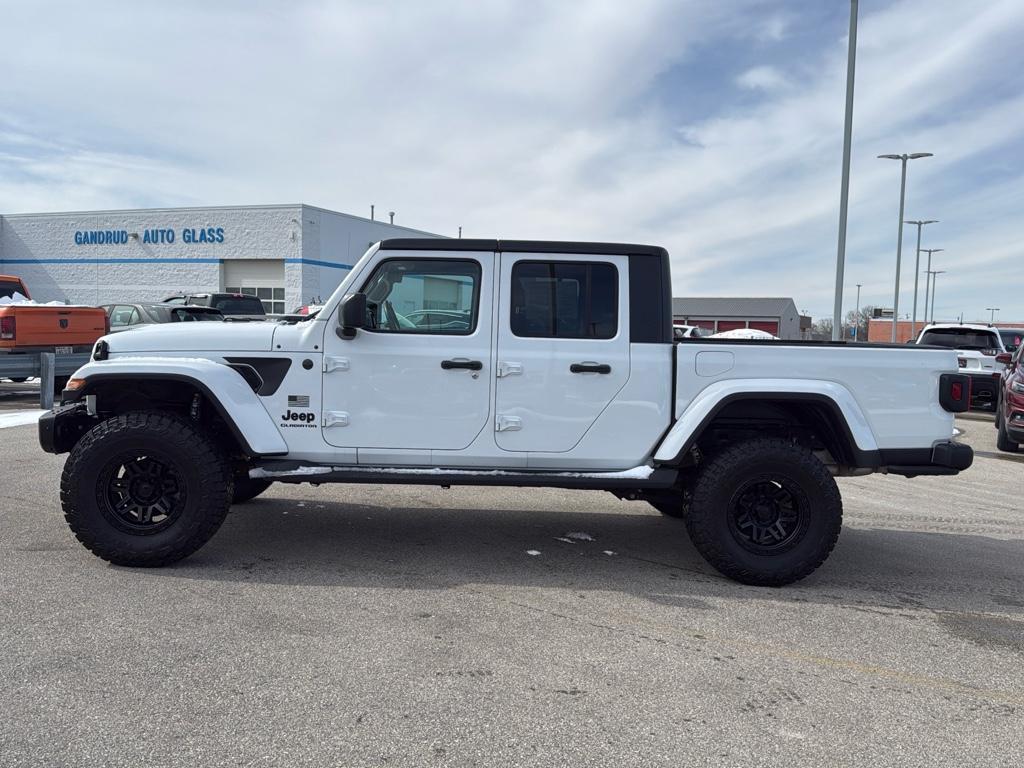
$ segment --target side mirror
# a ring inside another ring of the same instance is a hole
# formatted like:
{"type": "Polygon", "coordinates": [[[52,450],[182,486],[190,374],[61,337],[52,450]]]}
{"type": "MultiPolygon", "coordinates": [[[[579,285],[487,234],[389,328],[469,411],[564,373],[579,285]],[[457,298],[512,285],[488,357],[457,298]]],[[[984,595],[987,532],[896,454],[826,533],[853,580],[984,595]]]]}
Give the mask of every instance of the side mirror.
{"type": "Polygon", "coordinates": [[[356,293],[345,296],[341,303],[339,317],[339,326],[336,330],[337,335],[344,339],[351,339],[355,337],[357,329],[364,327],[366,322],[366,296],[362,293],[356,293]]]}
{"type": "Polygon", "coordinates": [[[1009,353],[1001,353],[996,355],[995,362],[1001,364],[1005,365],[1009,365],[1012,361],[1013,356],[1009,353]]]}

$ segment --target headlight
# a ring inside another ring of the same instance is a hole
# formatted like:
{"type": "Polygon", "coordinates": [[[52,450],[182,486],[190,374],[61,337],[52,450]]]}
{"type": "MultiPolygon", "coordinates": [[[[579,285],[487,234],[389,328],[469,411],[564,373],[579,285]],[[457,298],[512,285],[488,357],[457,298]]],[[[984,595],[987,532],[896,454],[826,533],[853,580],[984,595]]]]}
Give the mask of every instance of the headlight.
{"type": "Polygon", "coordinates": [[[1011,391],[1016,392],[1014,393],[1024,394],[1024,381],[1012,381],[1011,384],[1011,391]]]}

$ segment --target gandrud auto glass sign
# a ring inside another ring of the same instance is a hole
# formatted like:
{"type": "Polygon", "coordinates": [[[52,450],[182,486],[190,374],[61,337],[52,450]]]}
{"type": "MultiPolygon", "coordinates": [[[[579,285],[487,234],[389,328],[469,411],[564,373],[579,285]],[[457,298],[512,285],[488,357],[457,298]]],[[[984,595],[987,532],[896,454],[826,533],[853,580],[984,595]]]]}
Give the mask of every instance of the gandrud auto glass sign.
{"type": "Polygon", "coordinates": [[[130,232],[126,229],[114,230],[80,230],[74,232],[74,241],[76,245],[122,245],[136,239],[145,244],[172,244],[176,242],[187,243],[219,244],[225,241],[224,227],[206,227],[204,228],[184,228],[177,230],[172,228],[144,229],[138,232],[130,232]]]}

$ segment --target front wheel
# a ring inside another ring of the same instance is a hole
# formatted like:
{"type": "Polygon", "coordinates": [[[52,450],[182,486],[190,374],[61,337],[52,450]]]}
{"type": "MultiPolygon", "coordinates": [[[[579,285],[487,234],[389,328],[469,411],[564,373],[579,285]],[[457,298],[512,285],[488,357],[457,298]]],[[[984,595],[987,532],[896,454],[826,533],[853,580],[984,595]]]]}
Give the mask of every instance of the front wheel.
{"type": "Polygon", "coordinates": [[[996,445],[998,449],[1005,452],[1015,453],[1020,449],[1020,444],[1010,439],[1007,429],[1005,420],[999,415],[997,415],[998,423],[998,427],[996,445]]]}
{"type": "Polygon", "coordinates": [[[212,439],[190,422],[172,414],[149,412],[133,412],[107,419],[90,430],[73,449],[65,465],[61,482],[61,500],[66,520],[79,541],[97,556],[117,565],[155,567],[173,563],[194,553],[217,531],[226,516],[232,496],[232,475],[225,456],[212,439]]]}
{"type": "Polygon", "coordinates": [[[246,470],[235,475],[233,489],[232,504],[239,504],[252,500],[268,489],[272,485],[271,481],[263,479],[254,479],[249,477],[246,470]]]}
{"type": "Polygon", "coordinates": [[[824,562],[836,543],[842,524],[842,503],[837,485],[825,466],[809,450],[782,439],[758,438],[733,446],[709,461],[698,476],[686,522],[693,543],[702,556],[721,573],[741,583],[762,586],[782,586],[804,578],[824,562]]]}

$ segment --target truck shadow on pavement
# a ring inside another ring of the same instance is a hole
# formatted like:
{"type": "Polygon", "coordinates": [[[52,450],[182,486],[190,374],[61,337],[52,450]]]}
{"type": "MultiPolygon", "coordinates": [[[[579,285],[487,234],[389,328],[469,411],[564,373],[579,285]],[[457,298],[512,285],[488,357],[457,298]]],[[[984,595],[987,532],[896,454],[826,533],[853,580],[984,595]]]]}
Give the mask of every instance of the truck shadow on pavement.
{"type": "Polygon", "coordinates": [[[441,590],[466,585],[494,585],[628,593],[665,606],[714,609],[713,598],[737,598],[842,605],[889,611],[924,609],[938,611],[1024,613],[1024,542],[979,535],[846,527],[832,555],[817,572],[795,585],[779,589],[749,587],[727,580],[708,566],[690,544],[683,522],[646,511],[646,505],[624,505],[629,513],[537,510],[486,510],[432,507],[394,507],[269,497],[236,507],[216,536],[199,552],[175,566],[147,573],[174,578],[303,586],[441,590]],[[566,534],[586,534],[590,540],[566,534]]]}

